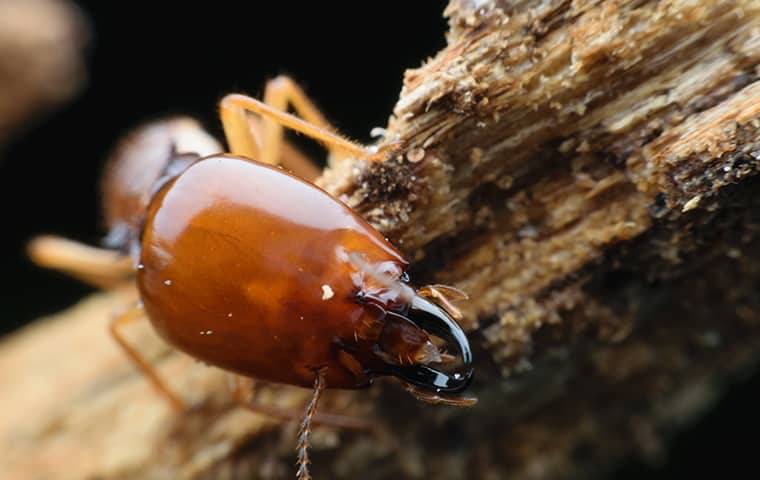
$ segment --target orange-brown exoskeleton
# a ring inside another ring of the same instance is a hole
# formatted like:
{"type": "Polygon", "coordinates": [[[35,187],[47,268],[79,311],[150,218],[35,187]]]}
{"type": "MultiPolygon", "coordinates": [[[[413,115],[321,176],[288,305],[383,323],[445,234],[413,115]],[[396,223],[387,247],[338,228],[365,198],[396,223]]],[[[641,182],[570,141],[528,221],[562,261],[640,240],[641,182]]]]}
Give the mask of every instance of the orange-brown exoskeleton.
{"type": "Polygon", "coordinates": [[[348,207],[308,181],[274,166],[281,161],[306,179],[319,173],[282,139],[282,126],[299,131],[325,144],[334,153],[382,162],[389,150],[365,148],[337,136],[297,86],[284,77],[269,83],[264,102],[240,95],[229,95],[221,101],[221,116],[231,153],[222,155],[220,146],[189,119],[175,119],[148,125],[127,138],[110,163],[104,179],[104,211],[109,232],[105,241],[117,254],[52,238],[38,239],[31,247],[32,257],[42,264],[65,270],[97,285],[108,285],[127,272],[135,273],[141,304],[114,321],[111,332],[132,359],[178,410],[184,404],[120,334],[119,327],[132,319],[147,316],[161,336],[172,345],[198,359],[244,376],[315,389],[303,422],[299,447],[299,477],[308,478],[307,436],[323,388],[355,389],[368,386],[377,375],[397,376],[415,397],[434,403],[469,405],[475,400],[455,396],[467,387],[472,377],[472,356],[466,336],[454,319],[458,312],[447,300],[453,289],[433,286],[415,290],[408,285],[406,259],[392,244],[348,207]],[[435,366],[456,358],[440,351],[432,337],[437,337],[458,352],[459,366],[452,371],[435,366]],[[288,100],[305,120],[286,113],[288,100]]]}

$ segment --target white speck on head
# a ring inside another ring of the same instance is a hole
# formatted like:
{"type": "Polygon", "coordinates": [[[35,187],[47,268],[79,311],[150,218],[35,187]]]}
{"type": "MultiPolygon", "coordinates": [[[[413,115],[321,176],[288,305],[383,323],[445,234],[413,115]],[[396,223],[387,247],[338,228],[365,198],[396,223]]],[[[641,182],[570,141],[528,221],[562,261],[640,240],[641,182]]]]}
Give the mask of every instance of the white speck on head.
{"type": "Polygon", "coordinates": [[[303,316],[299,316],[300,321],[301,320],[304,320],[304,317],[303,316]]]}
{"type": "Polygon", "coordinates": [[[140,263],[136,266],[137,270],[143,270],[145,268],[144,265],[145,264],[140,263]]]}
{"type": "Polygon", "coordinates": [[[229,312],[227,315],[228,318],[231,318],[233,316],[232,312],[229,312]]]}
{"type": "Polygon", "coordinates": [[[323,301],[331,299],[334,295],[334,293],[332,289],[329,285],[325,284],[326,285],[322,285],[321,290],[322,288],[322,299],[323,301]]]}
{"type": "Polygon", "coordinates": [[[172,281],[168,279],[163,281],[164,285],[169,286],[173,285],[172,284],[172,281]]]}
{"type": "Polygon", "coordinates": [[[213,331],[212,330],[208,330],[204,333],[207,335],[212,335],[213,333],[213,331]]]}

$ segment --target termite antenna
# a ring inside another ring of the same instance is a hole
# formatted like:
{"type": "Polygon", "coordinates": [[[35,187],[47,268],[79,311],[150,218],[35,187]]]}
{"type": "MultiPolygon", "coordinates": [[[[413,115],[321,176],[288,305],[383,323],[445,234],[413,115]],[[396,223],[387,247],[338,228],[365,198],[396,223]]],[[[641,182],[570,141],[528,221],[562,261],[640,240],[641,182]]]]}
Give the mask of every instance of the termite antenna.
{"type": "Polygon", "coordinates": [[[311,476],[308,468],[310,461],[308,451],[310,444],[311,425],[316,412],[319,400],[325,387],[325,382],[323,370],[317,370],[313,395],[311,400],[307,407],[304,418],[299,429],[297,450],[298,464],[297,476],[298,480],[311,480],[311,476]]]}

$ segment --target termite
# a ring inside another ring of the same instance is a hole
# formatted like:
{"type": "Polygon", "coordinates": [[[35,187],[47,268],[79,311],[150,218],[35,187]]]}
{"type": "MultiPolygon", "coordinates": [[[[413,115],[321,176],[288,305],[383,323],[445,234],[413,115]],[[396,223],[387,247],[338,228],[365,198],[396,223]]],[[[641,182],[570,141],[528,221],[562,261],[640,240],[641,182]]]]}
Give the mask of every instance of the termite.
{"type": "Polygon", "coordinates": [[[339,136],[294,81],[281,76],[267,84],[263,102],[240,94],[227,95],[220,103],[220,114],[230,153],[222,153],[219,144],[191,119],[170,119],[147,125],[127,137],[110,161],[103,180],[103,208],[108,230],[104,244],[112,250],[89,247],[55,237],[36,238],[30,245],[30,255],[38,264],[62,270],[99,286],[109,286],[134,274],[141,302],[111,321],[110,332],[132,361],[178,412],[186,405],[121,333],[122,326],[138,318],[148,318],[159,334],[173,346],[199,360],[243,376],[314,389],[302,422],[298,448],[299,478],[308,478],[308,447],[310,428],[324,388],[354,389],[368,387],[376,376],[396,376],[411,394],[423,401],[460,406],[473,405],[474,398],[456,396],[469,385],[473,372],[471,351],[466,335],[455,319],[460,314],[449,300],[458,291],[444,286],[428,286],[415,290],[408,284],[408,261],[389,241],[346,205],[309,181],[321,172],[283,139],[283,126],[323,143],[331,154],[382,162],[394,151],[394,145],[378,148],[363,146],[339,136]],[[436,367],[457,359],[436,346],[435,336],[458,353],[459,365],[452,371],[436,367]],[[289,103],[302,118],[287,113],[289,103]],[[293,174],[277,167],[282,162],[293,174]]]}

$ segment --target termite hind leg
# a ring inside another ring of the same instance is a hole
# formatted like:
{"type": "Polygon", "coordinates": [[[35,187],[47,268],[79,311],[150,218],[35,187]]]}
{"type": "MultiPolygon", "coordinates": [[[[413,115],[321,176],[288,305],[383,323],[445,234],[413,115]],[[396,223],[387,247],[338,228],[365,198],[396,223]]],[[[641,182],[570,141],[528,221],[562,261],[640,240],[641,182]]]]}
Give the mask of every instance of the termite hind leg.
{"type": "Polygon", "coordinates": [[[257,137],[257,132],[252,129],[253,124],[249,121],[245,110],[229,100],[227,96],[220,102],[219,109],[219,113],[225,135],[230,152],[237,155],[241,155],[253,159],[260,159],[261,143],[262,139],[257,137]]]}
{"type": "Polygon", "coordinates": [[[125,282],[135,272],[132,259],[115,251],[90,246],[60,237],[47,235],[34,238],[27,246],[27,254],[33,262],[41,267],[58,270],[100,289],[109,289],[125,282]]]}
{"type": "Polygon", "coordinates": [[[123,335],[121,331],[122,327],[137,320],[146,319],[145,314],[141,305],[137,304],[135,305],[112,320],[109,325],[109,332],[117,343],[128,357],[145,377],[149,380],[156,391],[166,400],[173,410],[179,413],[187,410],[187,405],[168,385],[155,369],[123,335]]]}

